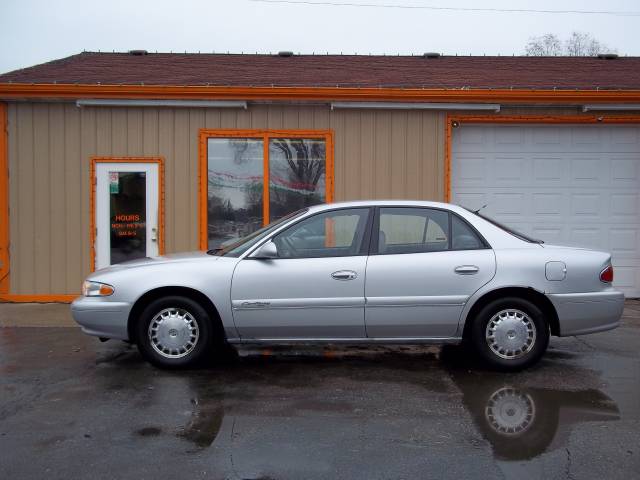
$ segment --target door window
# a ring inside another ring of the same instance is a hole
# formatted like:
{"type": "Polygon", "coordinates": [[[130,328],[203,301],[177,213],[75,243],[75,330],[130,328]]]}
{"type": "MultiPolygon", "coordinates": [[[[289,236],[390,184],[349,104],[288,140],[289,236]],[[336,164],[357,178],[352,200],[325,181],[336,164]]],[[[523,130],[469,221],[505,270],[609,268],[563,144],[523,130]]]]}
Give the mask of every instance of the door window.
{"type": "Polygon", "coordinates": [[[468,250],[485,248],[485,243],[470,226],[456,215],[452,215],[452,250],[468,250]]]}
{"type": "Polygon", "coordinates": [[[284,258],[306,258],[329,257],[351,256],[364,254],[364,241],[369,209],[364,208],[331,211],[313,216],[298,223],[276,236],[273,240],[278,248],[278,256],[284,258]]]}
{"type": "Polygon", "coordinates": [[[424,208],[390,208],[380,208],[377,254],[397,254],[441,251],[449,249],[449,215],[447,211],[424,208]]]}
{"type": "Polygon", "coordinates": [[[129,172],[109,171],[110,223],[110,263],[114,264],[145,257],[147,240],[146,236],[146,172],[129,172]]]}

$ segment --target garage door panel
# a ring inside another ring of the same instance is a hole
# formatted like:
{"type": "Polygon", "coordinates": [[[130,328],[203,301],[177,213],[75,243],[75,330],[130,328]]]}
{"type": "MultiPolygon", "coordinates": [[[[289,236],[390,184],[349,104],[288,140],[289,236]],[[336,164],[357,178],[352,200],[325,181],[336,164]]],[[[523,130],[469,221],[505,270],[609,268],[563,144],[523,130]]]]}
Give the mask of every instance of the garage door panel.
{"type": "Polygon", "coordinates": [[[569,233],[569,244],[596,249],[607,249],[607,243],[602,241],[602,228],[596,228],[574,227],[568,227],[569,233]]]}
{"type": "Polygon", "coordinates": [[[614,272],[616,287],[622,290],[634,291],[639,279],[637,264],[632,265],[627,263],[616,262],[612,262],[614,265],[615,274],[614,272]]]}
{"type": "Polygon", "coordinates": [[[602,195],[598,193],[570,193],[571,214],[581,220],[579,221],[599,221],[606,213],[606,204],[603,204],[602,199],[602,195]]]}
{"type": "MultiPolygon", "coordinates": [[[[525,142],[525,131],[518,127],[511,127],[507,126],[500,129],[494,130],[495,137],[495,141],[496,145],[502,146],[513,145],[522,146],[525,142]]],[[[486,142],[486,135],[485,140],[486,142]]]]}
{"type": "Polygon", "coordinates": [[[637,228],[615,228],[615,227],[608,230],[610,248],[612,253],[615,253],[617,257],[630,256],[635,256],[638,249],[639,237],[637,228]]]}
{"type": "Polygon", "coordinates": [[[634,193],[611,193],[610,200],[610,213],[613,218],[620,217],[620,221],[637,219],[638,215],[638,194],[634,193]]]}
{"type": "Polygon", "coordinates": [[[570,127],[569,131],[571,136],[570,141],[572,146],[576,147],[589,146],[590,148],[594,147],[599,150],[601,146],[605,141],[604,137],[606,136],[605,132],[601,130],[586,129],[582,127],[570,127]]]}
{"type": "Polygon", "coordinates": [[[640,143],[640,131],[637,127],[625,126],[620,126],[610,131],[610,140],[612,146],[616,146],[623,149],[629,148],[633,149],[630,151],[637,151],[636,148],[640,143]]]}
{"type": "Polygon", "coordinates": [[[618,187],[631,187],[640,188],[640,162],[638,162],[637,157],[632,155],[624,156],[617,155],[612,158],[611,177],[611,184],[618,187]]]}
{"type": "Polygon", "coordinates": [[[467,126],[454,130],[452,149],[452,201],[471,208],[478,208],[488,203],[485,213],[517,229],[547,242],[587,247],[611,252],[616,271],[614,284],[629,296],[640,296],[640,128],[623,126],[525,126],[519,125],[467,126]]]}
{"type": "MultiPolygon", "coordinates": [[[[556,156],[532,157],[533,169],[533,178],[542,185],[556,185],[566,181],[567,175],[567,163],[562,161],[562,156],[556,156]]],[[[523,178],[522,182],[528,184],[527,179],[523,178]]]]}
{"type": "Polygon", "coordinates": [[[546,192],[544,193],[536,193],[532,194],[533,206],[533,212],[536,216],[540,215],[547,216],[558,217],[564,214],[564,210],[566,206],[562,201],[563,194],[546,192]]]}
{"type": "MultiPolygon", "coordinates": [[[[496,173],[495,178],[496,185],[501,186],[508,186],[513,185],[514,182],[519,183],[526,173],[527,168],[527,159],[522,156],[496,156],[493,167],[496,173]]],[[[486,162],[487,167],[490,168],[490,165],[486,162]]]]}
{"type": "Polygon", "coordinates": [[[519,212],[526,210],[525,199],[525,195],[520,193],[494,193],[489,200],[488,203],[492,205],[496,204],[496,212],[503,216],[510,215],[518,215],[519,212]]]}
{"type": "Polygon", "coordinates": [[[610,176],[607,168],[603,168],[605,164],[602,161],[600,155],[588,155],[585,154],[577,156],[570,156],[570,179],[573,184],[577,186],[587,186],[591,185],[598,186],[603,180],[607,181],[610,176]]]}
{"type": "Polygon", "coordinates": [[[494,142],[488,142],[486,138],[487,135],[493,134],[492,131],[481,129],[464,129],[461,130],[457,140],[459,151],[460,153],[478,151],[483,151],[486,149],[481,147],[486,144],[491,144],[494,142]]]}
{"type": "Polygon", "coordinates": [[[569,132],[560,130],[552,126],[547,127],[541,127],[531,130],[532,136],[532,143],[533,145],[543,149],[547,149],[551,146],[556,150],[561,145],[569,140],[569,132]]]}
{"type": "Polygon", "coordinates": [[[481,185],[486,179],[486,171],[492,168],[486,158],[482,156],[463,156],[458,173],[460,183],[466,186],[481,185]]]}

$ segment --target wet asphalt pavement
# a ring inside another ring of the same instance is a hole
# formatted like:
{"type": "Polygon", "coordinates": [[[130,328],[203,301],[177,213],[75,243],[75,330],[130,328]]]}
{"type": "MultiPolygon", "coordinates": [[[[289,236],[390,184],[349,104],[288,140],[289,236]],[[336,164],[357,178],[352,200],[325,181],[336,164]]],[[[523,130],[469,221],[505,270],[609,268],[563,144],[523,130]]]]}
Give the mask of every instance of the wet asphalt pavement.
{"type": "Polygon", "coordinates": [[[100,343],[74,328],[0,328],[0,478],[97,478],[325,479],[511,478],[640,479],[640,302],[628,302],[622,327],[614,331],[578,338],[553,338],[547,355],[537,367],[512,375],[473,369],[473,362],[461,347],[351,347],[280,349],[276,350],[242,349],[238,356],[199,370],[173,372],[158,370],[143,362],[136,349],[121,342],[100,343]]]}

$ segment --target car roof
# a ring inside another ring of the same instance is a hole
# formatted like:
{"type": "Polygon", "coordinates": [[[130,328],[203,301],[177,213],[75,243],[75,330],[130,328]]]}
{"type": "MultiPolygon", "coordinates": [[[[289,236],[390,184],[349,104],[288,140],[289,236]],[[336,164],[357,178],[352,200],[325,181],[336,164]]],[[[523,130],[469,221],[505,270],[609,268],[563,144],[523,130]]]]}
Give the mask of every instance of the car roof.
{"type": "Polygon", "coordinates": [[[441,202],[414,200],[363,200],[361,201],[348,201],[328,203],[309,207],[309,212],[316,212],[338,208],[361,207],[382,206],[405,207],[421,207],[444,208],[453,210],[457,210],[461,208],[460,206],[453,204],[441,202]]]}

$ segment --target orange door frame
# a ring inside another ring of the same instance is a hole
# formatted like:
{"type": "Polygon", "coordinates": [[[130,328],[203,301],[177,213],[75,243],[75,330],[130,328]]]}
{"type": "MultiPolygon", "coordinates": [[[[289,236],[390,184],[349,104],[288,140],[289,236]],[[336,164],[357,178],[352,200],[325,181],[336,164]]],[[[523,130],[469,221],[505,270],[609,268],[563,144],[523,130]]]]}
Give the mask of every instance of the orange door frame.
{"type": "Polygon", "coordinates": [[[0,295],[6,295],[9,291],[9,273],[10,269],[9,244],[10,240],[9,235],[9,187],[8,182],[9,178],[8,161],[8,119],[7,104],[0,102],[0,264],[0,295]]]}
{"type": "Polygon", "coordinates": [[[593,115],[589,114],[579,115],[467,115],[447,114],[446,120],[445,145],[445,202],[451,201],[451,173],[452,151],[452,130],[464,124],[572,124],[578,125],[619,124],[640,124],[640,115],[593,115]]]}
{"type": "Polygon", "coordinates": [[[319,139],[325,140],[326,165],[325,170],[326,177],[325,184],[325,198],[327,203],[332,203],[334,196],[334,147],[333,130],[282,130],[260,129],[200,129],[199,135],[199,248],[205,251],[208,247],[207,222],[208,165],[207,156],[207,138],[242,138],[263,139],[263,224],[267,225],[269,217],[269,138],[296,138],[319,139]]]}
{"type": "Polygon", "coordinates": [[[91,271],[95,271],[95,259],[96,253],[95,249],[96,235],[96,220],[95,216],[96,196],[96,186],[97,182],[96,175],[96,166],[100,163],[124,163],[128,164],[137,163],[146,163],[157,164],[159,168],[158,211],[158,250],[160,255],[164,254],[164,242],[165,234],[164,230],[165,226],[164,221],[164,201],[165,197],[164,190],[164,158],[160,157],[91,157],[90,178],[91,183],[90,194],[90,243],[91,271]]]}

